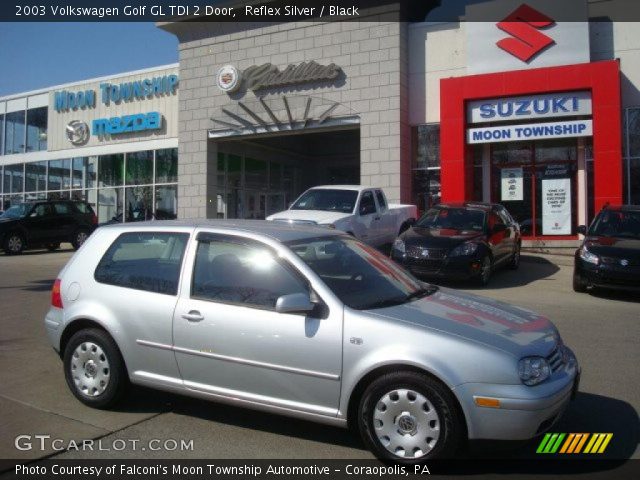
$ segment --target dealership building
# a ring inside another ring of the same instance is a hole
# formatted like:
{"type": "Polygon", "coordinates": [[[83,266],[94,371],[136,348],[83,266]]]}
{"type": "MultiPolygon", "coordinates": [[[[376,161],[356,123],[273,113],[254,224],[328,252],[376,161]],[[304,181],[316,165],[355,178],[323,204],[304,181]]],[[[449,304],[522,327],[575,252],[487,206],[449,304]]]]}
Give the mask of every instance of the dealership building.
{"type": "MultiPolygon", "coordinates": [[[[578,225],[585,224],[606,204],[640,203],[640,36],[637,22],[612,22],[603,16],[609,2],[534,0],[530,2],[499,0],[468,4],[459,22],[404,22],[400,8],[392,3],[361,11],[359,22],[222,23],[166,22],[157,25],[179,39],[179,64],[0,98],[2,203],[55,196],[84,198],[96,206],[101,222],[115,216],[125,221],[153,215],[157,218],[261,218],[283,209],[305,189],[314,185],[359,183],[383,187],[392,202],[417,203],[421,211],[441,201],[487,201],[503,203],[520,224],[529,245],[576,245],[578,225]],[[480,16],[498,21],[464,22],[480,16]]],[[[424,2],[425,15],[436,5],[424,2]]]]}

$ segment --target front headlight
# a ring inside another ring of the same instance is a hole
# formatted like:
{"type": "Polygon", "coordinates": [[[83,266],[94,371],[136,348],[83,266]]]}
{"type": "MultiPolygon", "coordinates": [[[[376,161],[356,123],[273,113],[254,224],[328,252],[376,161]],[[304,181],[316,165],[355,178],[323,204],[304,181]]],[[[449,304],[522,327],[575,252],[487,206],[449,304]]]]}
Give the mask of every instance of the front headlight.
{"type": "Polygon", "coordinates": [[[402,239],[398,238],[394,241],[393,245],[393,249],[399,252],[404,254],[406,250],[405,247],[405,243],[402,239]]]}
{"type": "Polygon", "coordinates": [[[477,243],[468,242],[460,245],[454,248],[449,254],[449,256],[466,256],[471,255],[477,251],[478,247],[477,243]]]}
{"type": "Polygon", "coordinates": [[[579,254],[581,259],[587,262],[595,265],[599,265],[600,261],[600,258],[596,255],[590,252],[587,248],[583,246],[580,250],[579,254]]]}
{"type": "Polygon", "coordinates": [[[549,364],[545,358],[541,357],[525,357],[519,361],[518,372],[523,383],[528,386],[536,385],[546,380],[551,375],[551,369],[549,364]]]}

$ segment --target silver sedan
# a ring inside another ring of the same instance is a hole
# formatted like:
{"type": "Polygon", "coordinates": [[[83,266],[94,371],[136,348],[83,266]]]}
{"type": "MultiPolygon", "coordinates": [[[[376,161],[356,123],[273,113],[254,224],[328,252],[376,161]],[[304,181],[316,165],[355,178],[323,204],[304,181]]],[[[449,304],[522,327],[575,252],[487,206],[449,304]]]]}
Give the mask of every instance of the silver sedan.
{"type": "Polygon", "coordinates": [[[107,409],[121,398],[129,382],[150,387],[334,425],[357,427],[371,450],[380,458],[409,464],[452,455],[465,439],[528,439],[546,431],[560,417],[577,389],[580,369],[575,357],[549,319],[519,307],[422,283],[374,249],[342,233],[321,228],[255,221],[207,221],[199,222],[148,222],[131,225],[114,225],[98,229],[62,270],[52,290],[52,304],[44,322],[52,345],[61,355],[68,386],[81,403],[107,409]]]}

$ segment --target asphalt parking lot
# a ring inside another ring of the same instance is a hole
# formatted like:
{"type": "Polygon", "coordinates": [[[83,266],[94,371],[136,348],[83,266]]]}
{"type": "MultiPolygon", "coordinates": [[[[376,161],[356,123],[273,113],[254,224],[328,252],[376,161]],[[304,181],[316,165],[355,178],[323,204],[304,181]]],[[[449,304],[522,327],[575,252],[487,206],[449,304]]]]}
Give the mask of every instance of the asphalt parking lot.
{"type": "MultiPolygon", "coordinates": [[[[61,362],[46,340],[42,322],[49,305],[51,286],[58,272],[74,252],[64,249],[58,252],[33,251],[14,258],[0,254],[0,433],[0,458],[32,459],[56,454],[57,458],[334,458],[343,459],[372,457],[357,437],[344,430],[136,388],[116,411],[93,410],[79,403],[66,388],[61,368],[61,362]],[[101,439],[101,450],[54,452],[50,440],[45,440],[43,449],[34,435],[49,435],[53,438],[68,440],[101,439]],[[15,439],[20,435],[31,435],[33,449],[16,450],[15,439]],[[178,448],[171,451],[150,449],[165,445],[171,450],[177,442],[178,448]],[[185,440],[187,450],[180,450],[179,440],[185,440]]],[[[640,405],[640,298],[627,294],[575,294],[571,288],[571,267],[556,265],[543,259],[524,257],[520,270],[496,272],[489,288],[477,289],[465,286],[466,290],[534,309],[550,317],[557,325],[566,343],[574,349],[583,367],[581,391],[562,420],[553,430],[559,432],[610,432],[614,434],[604,456],[617,459],[640,458],[638,409],[640,405]]],[[[473,458],[488,456],[506,458],[533,457],[538,441],[516,443],[477,442],[464,453],[473,458]]]]}

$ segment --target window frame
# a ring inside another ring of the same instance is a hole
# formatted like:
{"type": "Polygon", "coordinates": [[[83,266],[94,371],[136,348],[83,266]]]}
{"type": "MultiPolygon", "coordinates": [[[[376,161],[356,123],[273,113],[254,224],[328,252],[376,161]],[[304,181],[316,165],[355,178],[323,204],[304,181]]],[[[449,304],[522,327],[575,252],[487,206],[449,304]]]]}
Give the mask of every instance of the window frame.
{"type": "Polygon", "coordinates": [[[232,301],[216,300],[196,295],[194,293],[195,267],[198,257],[197,253],[201,243],[219,242],[251,248],[261,248],[266,250],[273,255],[274,261],[290,273],[297,280],[303,285],[311,297],[315,295],[320,298],[314,290],[309,279],[301,272],[289,261],[279,255],[276,249],[269,245],[260,241],[237,235],[217,233],[202,231],[196,235],[195,242],[196,240],[195,252],[191,266],[190,282],[188,299],[201,301],[216,304],[241,307],[277,313],[275,307],[269,307],[265,306],[232,301]]]}
{"type": "Polygon", "coordinates": [[[359,216],[364,216],[373,214],[377,213],[377,207],[376,202],[375,195],[373,190],[366,190],[362,192],[358,204],[357,211],[359,216]],[[373,206],[374,210],[370,212],[364,214],[361,212],[362,206],[364,200],[366,195],[371,195],[371,202],[373,206]]]}

